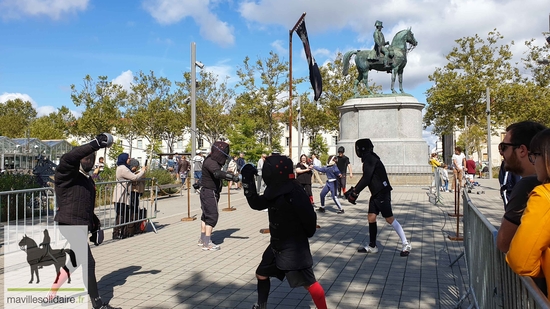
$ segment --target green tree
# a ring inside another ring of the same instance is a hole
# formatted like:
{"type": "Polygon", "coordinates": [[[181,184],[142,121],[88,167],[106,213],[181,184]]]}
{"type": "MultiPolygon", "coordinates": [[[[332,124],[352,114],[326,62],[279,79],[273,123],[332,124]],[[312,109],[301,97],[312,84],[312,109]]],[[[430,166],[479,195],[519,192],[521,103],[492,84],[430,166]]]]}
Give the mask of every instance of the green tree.
{"type": "Polygon", "coordinates": [[[310,141],[309,145],[310,149],[310,154],[316,154],[316,155],[322,162],[326,162],[326,158],[328,154],[328,147],[325,142],[322,136],[320,135],[315,135],[310,141]],[[323,157],[325,161],[321,160],[323,157]]]}
{"type": "Polygon", "coordinates": [[[234,129],[229,131],[228,137],[231,142],[230,146],[231,156],[237,155],[240,151],[245,153],[246,161],[256,163],[262,154],[266,152],[265,144],[257,142],[255,131],[256,122],[250,118],[243,118],[239,123],[235,124],[234,129]]]}
{"type": "MultiPolygon", "coordinates": [[[[253,115],[253,120],[260,124],[257,128],[259,137],[266,137],[266,143],[269,149],[274,149],[280,147],[279,142],[283,133],[283,129],[280,125],[281,112],[288,107],[288,97],[285,99],[288,88],[288,62],[280,59],[278,54],[272,51],[266,59],[259,58],[252,64],[248,55],[244,60],[242,66],[238,68],[237,73],[240,79],[237,86],[243,87],[243,94],[237,98],[236,107],[232,114],[233,121],[241,121],[243,117],[249,117],[253,115]],[[251,111],[247,112],[247,109],[255,106],[251,111]],[[257,80],[259,75],[259,83],[257,80]]],[[[297,79],[293,82],[297,84],[303,81],[303,79],[297,79]]]]}
{"type": "Polygon", "coordinates": [[[31,102],[18,98],[1,103],[0,104],[0,136],[4,136],[12,138],[24,137],[30,125],[35,118],[37,114],[36,110],[32,106],[31,102]]]}
{"type": "Polygon", "coordinates": [[[66,106],[63,106],[55,112],[53,112],[48,115],[37,118],[30,124],[30,136],[43,140],[60,139],[68,139],[70,126],[77,120],[66,106]]]}
{"type": "Polygon", "coordinates": [[[174,99],[170,93],[171,82],[167,78],[155,76],[152,70],[148,75],[141,71],[134,78],[134,82],[131,87],[132,92],[129,96],[128,103],[128,107],[125,112],[125,118],[131,119],[132,127],[136,130],[138,135],[147,139],[150,145],[156,145],[157,142],[162,140],[163,135],[169,130],[167,123],[170,113],[175,113],[182,108],[183,102],[174,99]]]}
{"type": "MultiPolygon", "coordinates": [[[[221,81],[217,76],[210,72],[204,71],[199,71],[199,81],[196,90],[196,135],[197,139],[205,138],[209,143],[213,143],[221,138],[226,137],[231,125],[229,113],[232,102],[235,97],[235,91],[228,86],[228,77],[221,81]]],[[[184,82],[175,82],[179,87],[179,92],[181,97],[190,97],[191,89],[191,77],[190,72],[184,72],[184,82]]],[[[184,115],[183,119],[185,122],[183,128],[188,128],[190,132],[191,114],[191,106],[190,102],[183,107],[184,115]]]]}
{"type": "Polygon", "coordinates": [[[119,127],[123,109],[126,105],[127,93],[122,86],[109,81],[107,76],[99,76],[97,81],[93,80],[89,74],[83,80],[82,89],[78,90],[75,84],[71,85],[71,98],[76,107],[82,106],[85,108],[80,118],[76,120],[76,124],[73,128],[72,133],[79,136],[92,139],[98,134],[106,132],[112,132],[114,128],[119,127]]]}
{"type": "MultiPolygon", "coordinates": [[[[477,34],[473,37],[466,37],[456,40],[457,44],[446,57],[448,63],[442,68],[436,68],[435,72],[429,76],[429,80],[434,82],[434,86],[427,90],[427,101],[428,105],[424,117],[424,127],[433,125],[435,134],[445,134],[453,132],[456,127],[460,128],[464,117],[467,116],[470,123],[478,125],[482,127],[486,126],[486,87],[491,88],[491,98],[506,98],[510,83],[519,78],[519,70],[513,67],[510,61],[512,57],[510,47],[514,42],[504,45],[499,45],[499,41],[504,38],[495,30],[488,33],[487,39],[480,38],[477,34]]],[[[492,119],[498,124],[503,123],[508,116],[504,113],[506,103],[498,104],[491,104],[491,111],[492,119]]]]}

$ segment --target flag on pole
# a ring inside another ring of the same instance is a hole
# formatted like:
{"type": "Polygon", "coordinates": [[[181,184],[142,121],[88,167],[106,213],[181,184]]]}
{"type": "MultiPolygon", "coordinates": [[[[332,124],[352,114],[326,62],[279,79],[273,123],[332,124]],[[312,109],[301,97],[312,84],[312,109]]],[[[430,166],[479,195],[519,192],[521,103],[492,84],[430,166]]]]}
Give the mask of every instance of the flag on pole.
{"type": "Polygon", "coordinates": [[[308,62],[309,68],[309,75],[311,84],[314,91],[314,100],[316,101],[320,98],[322,91],[322,79],[320,71],[318,66],[314,58],[311,53],[305,22],[305,18],[296,29],[296,32],[299,36],[303,43],[304,47],[305,54],[308,62]]]}

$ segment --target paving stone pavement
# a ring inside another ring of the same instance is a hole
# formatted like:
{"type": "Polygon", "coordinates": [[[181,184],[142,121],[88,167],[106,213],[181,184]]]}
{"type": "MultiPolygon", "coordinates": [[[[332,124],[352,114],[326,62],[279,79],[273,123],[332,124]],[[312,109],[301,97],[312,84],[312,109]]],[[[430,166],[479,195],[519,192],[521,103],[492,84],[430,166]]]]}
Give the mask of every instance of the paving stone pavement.
{"type": "MultiPolygon", "coordinates": [[[[250,308],[257,300],[255,270],[269,241],[269,234],[260,234],[258,230],[268,227],[267,212],[250,210],[242,191],[231,190],[230,202],[235,211],[222,211],[229,204],[227,191],[221,194],[219,223],[212,235],[213,242],[221,245],[221,250],[214,252],[204,252],[197,245],[200,229],[200,220],[184,221],[180,219],[192,216],[201,217],[198,195],[193,193],[158,199],[157,216],[153,221],[159,233],[150,232],[121,240],[110,240],[92,249],[97,265],[96,275],[99,281],[100,294],[113,305],[125,308],[250,308]]],[[[337,214],[332,198],[327,199],[326,213],[317,213],[320,227],[310,241],[314,262],[314,273],[325,290],[328,308],[452,308],[467,289],[467,274],[463,257],[452,266],[448,266],[463,252],[463,242],[449,240],[448,235],[456,236],[456,219],[449,216],[454,210],[454,193],[441,193],[441,203],[434,205],[428,201],[428,187],[396,187],[392,193],[392,204],[395,218],[400,222],[413,248],[408,257],[400,257],[401,243],[393,228],[378,216],[378,254],[357,253],[357,248],[368,241],[367,207],[369,195],[367,189],[359,197],[357,206],[342,200],[346,214],[337,214]]],[[[286,281],[272,279],[268,308],[315,308],[307,291],[301,288],[291,289],[286,281]]],[[[503,211],[498,191],[498,180],[481,180],[470,196],[474,204],[479,206],[493,224],[498,225],[503,211]]],[[[319,188],[314,188],[314,199],[319,206],[319,188]]],[[[469,306],[469,299],[461,305],[469,306]]]]}

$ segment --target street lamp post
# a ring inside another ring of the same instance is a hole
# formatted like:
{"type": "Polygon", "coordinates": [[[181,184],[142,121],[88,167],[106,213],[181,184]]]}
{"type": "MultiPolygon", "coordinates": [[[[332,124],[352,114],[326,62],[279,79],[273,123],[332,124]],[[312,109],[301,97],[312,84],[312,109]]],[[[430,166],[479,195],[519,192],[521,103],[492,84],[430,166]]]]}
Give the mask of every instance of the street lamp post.
{"type": "MultiPolygon", "coordinates": [[[[190,98],[191,102],[191,157],[196,156],[196,113],[196,67],[199,67],[201,70],[204,66],[203,63],[196,61],[196,43],[191,41],[191,94],[190,98]]],[[[194,174],[192,174],[192,180],[194,180],[194,174]]]]}
{"type": "MultiPolygon", "coordinates": [[[[196,43],[191,41],[191,156],[196,156],[196,68],[195,64],[196,60],[196,43]]],[[[192,177],[194,181],[194,174],[192,177]]]]}
{"type": "MultiPolygon", "coordinates": [[[[302,152],[302,143],[301,124],[301,108],[300,97],[298,97],[298,104],[297,108],[298,116],[298,154],[298,161],[300,160],[299,157],[301,156],[302,152]]],[[[290,128],[291,130],[293,129],[291,128],[290,128]]]]}
{"type": "Polygon", "coordinates": [[[488,178],[492,180],[492,170],[491,149],[491,118],[490,113],[491,115],[490,106],[490,89],[491,88],[487,87],[486,91],[487,111],[486,109],[487,119],[487,145],[488,165],[488,169],[489,173],[488,178]]]}

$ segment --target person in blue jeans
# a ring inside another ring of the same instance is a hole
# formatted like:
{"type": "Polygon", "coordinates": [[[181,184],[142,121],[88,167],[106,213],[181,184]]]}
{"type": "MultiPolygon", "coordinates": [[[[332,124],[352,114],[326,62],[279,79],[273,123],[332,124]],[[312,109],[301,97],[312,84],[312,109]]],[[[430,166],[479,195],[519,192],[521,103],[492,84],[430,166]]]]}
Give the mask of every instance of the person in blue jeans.
{"type": "Polygon", "coordinates": [[[328,163],[326,167],[311,166],[316,170],[326,174],[327,180],[325,185],[321,191],[320,196],[320,200],[321,206],[316,210],[320,212],[325,212],[325,198],[329,191],[331,192],[331,196],[333,200],[336,204],[338,208],[337,214],[345,213],[337,197],[337,182],[338,178],[342,177],[342,174],[336,165],[337,157],[335,156],[331,156],[328,163]]]}

